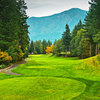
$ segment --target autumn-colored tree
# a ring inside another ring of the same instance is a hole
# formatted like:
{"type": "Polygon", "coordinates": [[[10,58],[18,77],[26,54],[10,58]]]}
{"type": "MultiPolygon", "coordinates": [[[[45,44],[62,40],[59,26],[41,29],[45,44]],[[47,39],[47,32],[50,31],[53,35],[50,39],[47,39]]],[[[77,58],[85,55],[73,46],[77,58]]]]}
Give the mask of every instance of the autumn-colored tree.
{"type": "Polygon", "coordinates": [[[13,62],[17,62],[22,60],[24,58],[24,54],[21,49],[21,46],[19,45],[20,46],[17,45],[9,47],[9,49],[7,51],[8,54],[12,57],[13,61],[13,62]]]}
{"type": "Polygon", "coordinates": [[[46,53],[49,54],[50,52],[50,47],[46,47],[46,53]]]}
{"type": "Polygon", "coordinates": [[[12,57],[11,56],[10,57],[8,53],[4,52],[3,53],[0,49],[0,64],[3,64],[1,63],[6,64],[7,64],[12,61],[12,57]]]}
{"type": "Polygon", "coordinates": [[[50,52],[54,54],[54,45],[51,45],[50,50],[50,52]]]}

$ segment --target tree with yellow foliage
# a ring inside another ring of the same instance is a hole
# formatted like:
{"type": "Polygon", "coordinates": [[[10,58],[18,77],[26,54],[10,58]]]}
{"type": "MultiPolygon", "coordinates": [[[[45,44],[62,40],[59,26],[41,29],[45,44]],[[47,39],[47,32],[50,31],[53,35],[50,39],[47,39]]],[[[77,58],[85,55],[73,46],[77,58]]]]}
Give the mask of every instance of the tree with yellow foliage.
{"type": "Polygon", "coordinates": [[[54,54],[54,45],[51,45],[50,50],[50,52],[54,54]]]}
{"type": "Polygon", "coordinates": [[[49,54],[50,52],[50,47],[46,47],[46,54],[49,54]]]}
{"type": "Polygon", "coordinates": [[[53,53],[54,55],[54,45],[51,45],[51,47],[48,47],[47,45],[46,50],[46,54],[53,53]]]}
{"type": "Polygon", "coordinates": [[[3,64],[7,64],[12,61],[12,57],[11,56],[10,57],[8,53],[4,52],[3,53],[0,49],[0,64],[5,63],[3,64]]]}

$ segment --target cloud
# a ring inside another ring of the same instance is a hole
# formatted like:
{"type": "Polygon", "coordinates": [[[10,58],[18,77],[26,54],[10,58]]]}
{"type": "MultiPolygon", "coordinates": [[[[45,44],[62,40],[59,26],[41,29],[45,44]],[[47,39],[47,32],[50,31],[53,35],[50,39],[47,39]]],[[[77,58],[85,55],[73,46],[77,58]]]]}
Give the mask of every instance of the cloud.
{"type": "Polygon", "coordinates": [[[52,14],[61,12],[65,10],[67,10],[71,8],[80,8],[86,10],[88,10],[89,6],[88,1],[90,0],[25,0],[25,2],[26,2],[28,7],[27,14],[30,16],[39,16],[37,17],[43,16],[47,16],[52,14]]]}

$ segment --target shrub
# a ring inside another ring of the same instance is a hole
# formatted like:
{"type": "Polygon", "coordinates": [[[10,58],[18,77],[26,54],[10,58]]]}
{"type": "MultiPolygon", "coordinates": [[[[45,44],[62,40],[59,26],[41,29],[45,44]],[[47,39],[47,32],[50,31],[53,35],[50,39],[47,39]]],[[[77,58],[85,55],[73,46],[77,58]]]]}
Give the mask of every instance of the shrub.
{"type": "Polygon", "coordinates": [[[26,51],[24,55],[24,58],[28,57],[28,51],[26,51]]]}
{"type": "Polygon", "coordinates": [[[9,47],[8,51],[7,49],[8,54],[12,57],[13,61],[13,62],[17,62],[22,60],[23,57],[24,59],[24,54],[21,49],[21,47],[18,48],[18,46],[13,47],[12,45],[11,47],[9,47]]]}
{"type": "Polygon", "coordinates": [[[0,49],[0,64],[7,64],[11,62],[12,61],[12,57],[11,56],[10,57],[8,53],[4,52],[3,53],[0,49]]]}
{"type": "Polygon", "coordinates": [[[5,65],[3,63],[1,66],[0,64],[0,69],[5,67],[5,65]]]}
{"type": "Polygon", "coordinates": [[[38,54],[37,51],[34,51],[34,54],[38,54]]]}

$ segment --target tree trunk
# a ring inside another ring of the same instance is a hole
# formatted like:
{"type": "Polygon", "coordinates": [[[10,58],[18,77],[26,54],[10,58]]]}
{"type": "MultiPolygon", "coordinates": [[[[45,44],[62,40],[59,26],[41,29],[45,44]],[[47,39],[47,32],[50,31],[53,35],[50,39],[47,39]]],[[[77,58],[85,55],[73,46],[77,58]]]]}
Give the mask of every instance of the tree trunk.
{"type": "Polygon", "coordinates": [[[96,55],[98,55],[98,44],[96,44],[96,55]]]}
{"type": "Polygon", "coordinates": [[[90,58],[92,55],[92,46],[90,42],[90,58]]]}
{"type": "Polygon", "coordinates": [[[100,54],[99,50],[99,46],[98,49],[98,54],[100,54]]]}
{"type": "Polygon", "coordinates": [[[66,49],[66,53],[65,57],[67,57],[67,46],[66,49]]]}

